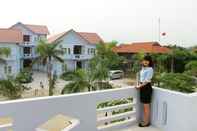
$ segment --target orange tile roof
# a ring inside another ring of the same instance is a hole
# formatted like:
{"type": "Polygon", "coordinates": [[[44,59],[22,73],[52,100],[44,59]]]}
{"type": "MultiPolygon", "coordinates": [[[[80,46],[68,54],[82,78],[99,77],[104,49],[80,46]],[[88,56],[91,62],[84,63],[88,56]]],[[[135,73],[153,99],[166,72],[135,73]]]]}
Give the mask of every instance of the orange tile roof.
{"type": "MultiPolygon", "coordinates": [[[[77,34],[80,35],[80,36],[91,44],[96,44],[102,42],[103,42],[103,41],[100,36],[96,33],[81,32],[76,32],[77,34]]],[[[75,31],[74,32],[76,31],[72,30],[70,30],[66,32],[64,32],[60,33],[49,38],[48,37],[48,42],[51,43],[57,40],[65,35],[70,31],[75,31]]]]}
{"type": "Polygon", "coordinates": [[[98,43],[103,42],[103,41],[100,36],[96,33],[80,32],[78,32],[80,35],[88,41],[89,41],[89,43],[97,44],[98,43]]]}
{"type": "Polygon", "coordinates": [[[68,32],[63,32],[52,36],[47,39],[48,42],[50,43],[54,42],[66,34],[68,32]]]}
{"type": "Polygon", "coordinates": [[[12,29],[0,29],[0,43],[21,43],[23,40],[22,32],[18,30],[12,29]]]}
{"type": "Polygon", "coordinates": [[[166,47],[162,46],[157,42],[134,42],[136,43],[127,44],[123,44],[113,48],[114,51],[118,53],[137,53],[141,52],[148,53],[166,53],[170,52],[170,49],[166,47]]]}
{"type": "Polygon", "coordinates": [[[35,33],[42,34],[49,34],[49,30],[48,30],[47,26],[43,25],[35,25],[25,24],[25,26],[35,33]]]}

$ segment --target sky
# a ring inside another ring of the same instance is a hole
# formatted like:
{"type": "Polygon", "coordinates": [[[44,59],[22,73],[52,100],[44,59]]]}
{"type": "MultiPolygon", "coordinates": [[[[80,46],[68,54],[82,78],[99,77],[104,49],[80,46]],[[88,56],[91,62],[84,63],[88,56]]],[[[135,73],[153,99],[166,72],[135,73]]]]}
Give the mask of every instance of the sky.
{"type": "Polygon", "coordinates": [[[26,24],[32,24],[47,25],[51,34],[51,35],[72,29],[81,32],[96,32],[106,41],[116,40],[120,43],[127,43],[147,41],[158,41],[159,31],[158,19],[160,18],[160,27],[161,33],[165,32],[167,36],[162,36],[160,42],[163,45],[177,45],[187,47],[197,45],[197,1],[195,0],[2,0],[0,6],[0,28],[4,28],[9,27],[19,21],[26,24]]]}

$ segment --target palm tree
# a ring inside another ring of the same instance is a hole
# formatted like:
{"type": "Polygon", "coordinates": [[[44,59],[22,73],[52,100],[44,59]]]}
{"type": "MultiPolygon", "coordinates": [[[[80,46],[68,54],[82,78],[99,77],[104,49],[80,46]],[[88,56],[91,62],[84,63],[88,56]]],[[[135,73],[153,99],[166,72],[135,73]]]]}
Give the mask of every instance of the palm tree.
{"type": "Polygon", "coordinates": [[[86,89],[88,89],[88,91],[100,89],[108,89],[113,87],[107,82],[109,81],[105,82],[104,81],[108,80],[109,76],[109,70],[120,63],[120,58],[117,54],[112,51],[112,49],[115,45],[115,42],[111,42],[113,43],[101,43],[97,44],[95,56],[91,59],[89,64],[89,68],[85,70],[80,70],[80,69],[73,72],[65,72],[63,77],[65,77],[62,79],[69,80],[73,81],[71,82],[67,85],[65,87],[62,91],[62,94],[69,93],[73,93],[83,91],[86,89]]]}
{"type": "Polygon", "coordinates": [[[118,54],[113,51],[113,49],[116,45],[117,42],[114,41],[113,43],[113,41],[109,43],[101,43],[97,44],[96,51],[96,55],[91,59],[90,64],[90,68],[89,68],[92,74],[93,80],[96,81],[97,85],[98,86],[93,86],[96,87],[98,89],[105,89],[109,87],[110,87],[108,81],[106,82],[103,81],[109,80],[109,71],[112,69],[119,69],[120,67],[120,65],[123,59],[118,54]]]}
{"type": "Polygon", "coordinates": [[[0,48],[0,63],[5,63],[5,61],[4,56],[8,57],[9,56],[11,52],[10,48],[9,48],[4,47],[0,48]]]}
{"type": "Polygon", "coordinates": [[[36,51],[39,55],[34,61],[33,63],[37,63],[38,62],[42,63],[42,64],[47,66],[47,73],[49,84],[49,96],[52,96],[53,95],[53,91],[54,87],[52,75],[52,61],[56,60],[62,63],[65,61],[59,56],[63,54],[63,51],[58,49],[57,48],[58,44],[59,46],[60,41],[52,43],[49,43],[45,40],[40,40],[37,47],[36,46],[36,51]]]}
{"type": "Polygon", "coordinates": [[[27,91],[27,88],[23,85],[16,79],[12,77],[9,76],[8,79],[4,80],[0,80],[0,94],[4,96],[9,98],[10,99],[16,99],[21,98],[22,94],[26,89],[27,91]]]}
{"type": "Polygon", "coordinates": [[[92,85],[91,81],[91,77],[89,73],[86,71],[82,69],[77,69],[79,70],[75,70],[74,72],[71,73],[71,71],[68,77],[67,75],[68,79],[69,77],[71,78],[72,82],[68,83],[70,84],[65,85],[65,86],[62,91],[61,94],[71,93],[82,92],[86,90],[87,88],[90,92],[90,89],[92,85]],[[70,77],[71,76],[72,74],[72,77],[70,77]]]}

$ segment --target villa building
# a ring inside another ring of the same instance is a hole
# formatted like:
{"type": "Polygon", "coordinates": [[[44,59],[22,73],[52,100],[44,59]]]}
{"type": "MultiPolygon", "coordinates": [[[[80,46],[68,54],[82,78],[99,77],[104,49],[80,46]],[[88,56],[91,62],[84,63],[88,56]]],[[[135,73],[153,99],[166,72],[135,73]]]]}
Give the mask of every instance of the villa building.
{"type": "MultiPolygon", "coordinates": [[[[28,67],[32,64],[32,62],[38,55],[35,50],[38,42],[41,39],[47,39],[47,35],[50,35],[47,27],[43,25],[34,25],[24,24],[19,22],[9,28],[4,29],[0,29],[0,47],[7,47],[11,49],[11,53],[9,57],[5,59],[6,63],[0,65],[0,79],[4,78],[8,75],[14,76],[19,73],[21,69],[28,67]]],[[[64,63],[60,63],[56,61],[53,61],[52,72],[58,74],[56,75],[60,75],[65,71],[65,67],[69,70],[74,70],[78,68],[82,68],[87,69],[89,60],[95,55],[96,49],[96,44],[103,41],[99,35],[95,33],[77,32],[73,30],[68,30],[70,31],[65,32],[52,36],[48,38],[48,42],[51,43],[58,41],[62,41],[57,48],[58,48],[64,51],[64,53],[61,57],[64,59],[64,63]]],[[[39,64],[33,64],[33,70],[46,71],[46,66],[39,64]]]]}
{"type": "Polygon", "coordinates": [[[5,63],[0,63],[0,79],[7,77],[5,76],[8,75],[17,75],[15,74],[19,73],[21,67],[20,66],[20,57],[21,59],[20,52],[20,48],[19,43],[20,45],[23,41],[22,34],[20,31],[12,29],[0,29],[0,48],[9,48],[10,50],[10,54],[7,58],[5,55],[3,59],[7,62],[5,63]]]}
{"type": "Polygon", "coordinates": [[[29,25],[18,22],[19,23],[17,23],[9,28],[1,29],[0,30],[0,47],[4,48],[5,47],[10,49],[10,54],[6,59],[5,57],[6,62],[1,64],[0,67],[0,79],[4,78],[8,75],[10,75],[14,76],[19,73],[21,69],[28,67],[29,67],[32,62],[36,57],[35,48],[38,40],[44,38],[46,39],[48,34],[49,34],[48,28],[46,26],[38,25],[29,25]]]}
{"type": "Polygon", "coordinates": [[[32,62],[36,57],[37,56],[35,50],[38,40],[43,39],[47,39],[47,35],[49,34],[48,28],[46,26],[40,25],[31,25],[23,24],[19,22],[9,28],[12,29],[19,30],[21,32],[22,38],[23,38],[21,43],[19,43],[20,49],[21,49],[20,54],[21,58],[20,62],[21,68],[24,68],[29,67],[32,62]]]}
{"type": "Polygon", "coordinates": [[[53,62],[53,72],[54,72],[58,75],[60,75],[64,70],[66,65],[67,70],[74,70],[78,68],[80,68],[87,69],[88,65],[90,59],[93,58],[96,52],[96,44],[103,42],[103,41],[99,35],[95,33],[79,32],[77,32],[71,29],[71,30],[53,36],[48,39],[49,44],[50,43],[58,41],[60,41],[58,48],[64,51],[64,53],[62,57],[64,61],[64,63],[53,62]]]}
{"type": "Polygon", "coordinates": [[[127,44],[122,44],[114,48],[113,50],[120,55],[127,57],[131,57],[134,54],[142,52],[147,54],[156,53],[160,54],[169,53],[170,51],[170,49],[164,46],[162,46],[157,42],[133,42],[135,43],[127,44]]]}
{"type": "Polygon", "coordinates": [[[164,46],[162,46],[157,42],[134,42],[136,43],[126,44],[122,44],[113,48],[113,51],[117,53],[118,55],[122,56],[128,60],[124,63],[125,69],[131,69],[132,67],[133,62],[132,58],[134,54],[140,53],[151,54],[163,54],[170,53],[170,49],[164,46]]]}

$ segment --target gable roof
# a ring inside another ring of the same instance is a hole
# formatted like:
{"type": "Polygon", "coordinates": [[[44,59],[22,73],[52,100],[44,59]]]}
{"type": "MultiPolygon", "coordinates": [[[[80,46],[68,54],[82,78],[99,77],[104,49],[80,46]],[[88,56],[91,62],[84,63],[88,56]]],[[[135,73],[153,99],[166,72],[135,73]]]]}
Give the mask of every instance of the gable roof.
{"type": "Polygon", "coordinates": [[[169,53],[170,51],[170,49],[166,47],[162,46],[157,42],[133,42],[135,43],[127,44],[122,44],[118,46],[113,48],[114,51],[118,53],[138,53],[142,52],[147,53],[169,53]]]}
{"type": "Polygon", "coordinates": [[[20,24],[27,28],[29,30],[33,32],[33,33],[40,34],[48,35],[49,34],[49,30],[48,30],[47,26],[43,25],[36,25],[28,24],[24,24],[20,22],[18,22],[18,23],[10,27],[10,28],[15,29],[15,27],[14,26],[18,24],[20,24]]]}
{"type": "Polygon", "coordinates": [[[21,43],[23,41],[22,32],[18,30],[12,29],[0,29],[0,43],[21,43]]]}
{"type": "Polygon", "coordinates": [[[86,41],[91,44],[96,44],[102,42],[103,42],[103,41],[100,36],[96,33],[81,32],[77,32],[72,29],[66,32],[63,32],[55,35],[49,38],[48,39],[49,44],[50,43],[54,42],[59,39],[66,35],[68,32],[72,31],[79,35],[80,37],[86,41]]]}

